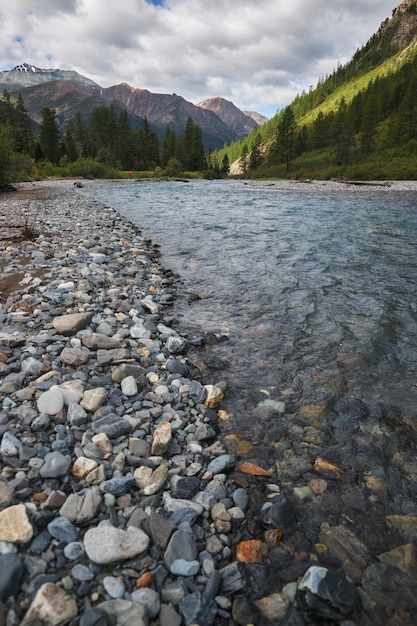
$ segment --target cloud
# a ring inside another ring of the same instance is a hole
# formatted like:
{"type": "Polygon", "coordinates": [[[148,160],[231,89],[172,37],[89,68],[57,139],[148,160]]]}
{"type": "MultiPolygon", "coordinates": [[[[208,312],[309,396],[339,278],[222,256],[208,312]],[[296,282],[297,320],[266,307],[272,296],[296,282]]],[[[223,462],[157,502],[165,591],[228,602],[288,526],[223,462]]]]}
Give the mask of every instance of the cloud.
{"type": "Polygon", "coordinates": [[[103,86],[126,82],[133,86],[161,93],[177,93],[194,102],[219,95],[231,100],[242,109],[260,110],[287,104],[301,91],[333,71],[339,62],[344,63],[372,36],[382,21],[392,13],[392,0],[278,0],[127,0],[112,3],[101,0],[20,0],[0,8],[0,69],[9,69],[24,61],[42,67],[56,67],[75,70],[91,78],[103,86]]]}

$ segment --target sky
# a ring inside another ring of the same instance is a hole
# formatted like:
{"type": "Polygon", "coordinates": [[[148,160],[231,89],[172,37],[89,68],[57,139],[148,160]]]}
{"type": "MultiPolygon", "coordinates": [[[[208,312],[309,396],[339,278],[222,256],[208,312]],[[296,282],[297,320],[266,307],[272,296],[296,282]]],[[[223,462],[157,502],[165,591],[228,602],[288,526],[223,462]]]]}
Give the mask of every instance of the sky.
{"type": "Polygon", "coordinates": [[[331,73],[339,65],[348,62],[356,50],[364,45],[400,2],[395,0],[0,0],[0,70],[8,70],[24,62],[43,68],[56,68],[74,70],[105,87],[125,82],[134,87],[157,93],[175,93],[194,103],[217,96],[230,100],[241,110],[257,111],[270,117],[279,109],[292,101],[294,97],[331,73]]]}

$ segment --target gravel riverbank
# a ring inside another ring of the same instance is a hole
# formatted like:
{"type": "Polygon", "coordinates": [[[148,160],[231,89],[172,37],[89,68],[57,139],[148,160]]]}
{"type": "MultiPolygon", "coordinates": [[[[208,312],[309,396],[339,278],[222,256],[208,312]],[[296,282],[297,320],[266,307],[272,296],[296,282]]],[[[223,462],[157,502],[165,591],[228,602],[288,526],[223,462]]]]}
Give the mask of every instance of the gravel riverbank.
{"type": "MultiPolygon", "coordinates": [[[[377,498],[384,484],[370,471],[367,485],[359,485],[349,468],[329,458],[316,429],[321,416],[317,407],[303,407],[290,456],[287,438],[293,423],[282,402],[265,401],[256,419],[281,419],[283,440],[272,448],[221,437],[221,422],[228,417],[220,407],[228,386],[205,361],[215,337],[191,336],[179,328],[171,308],[181,284],[178,278],[160,265],[158,247],[110,208],[80,194],[72,181],[46,181],[0,196],[0,486],[0,625],[158,625],[321,624],[408,626],[417,622],[417,516],[410,505],[388,516],[377,498]],[[368,515],[368,530],[363,534],[358,527],[368,515]],[[27,237],[19,241],[23,224],[27,237]]],[[[407,426],[415,430],[414,418],[407,426]]]]}

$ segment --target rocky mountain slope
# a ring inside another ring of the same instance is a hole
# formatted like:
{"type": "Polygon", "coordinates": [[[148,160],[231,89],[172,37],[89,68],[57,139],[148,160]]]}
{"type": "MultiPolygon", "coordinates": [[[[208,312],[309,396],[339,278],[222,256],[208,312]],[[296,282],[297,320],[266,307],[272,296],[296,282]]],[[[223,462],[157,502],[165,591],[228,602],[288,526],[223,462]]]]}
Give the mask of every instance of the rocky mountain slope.
{"type": "Polygon", "coordinates": [[[258,127],[260,125],[253,118],[241,111],[231,102],[221,97],[215,97],[203,101],[197,104],[197,106],[213,112],[229,127],[235,132],[238,137],[244,137],[248,135],[251,130],[258,127]]]}
{"type": "Polygon", "coordinates": [[[203,140],[206,149],[215,149],[242,137],[258,126],[256,121],[241,111],[232,103],[220,98],[211,99],[222,103],[215,111],[211,106],[195,105],[176,94],[158,94],[123,83],[104,89],[94,82],[76,72],[56,69],[42,69],[26,63],[22,63],[11,70],[0,72],[0,91],[6,90],[15,95],[21,93],[30,116],[36,122],[40,121],[40,111],[45,106],[56,109],[59,125],[64,129],[68,121],[73,121],[79,112],[84,122],[89,122],[93,108],[111,102],[118,108],[127,108],[132,126],[140,125],[145,116],[161,137],[167,125],[178,133],[182,133],[188,117],[201,127],[203,140]]]}

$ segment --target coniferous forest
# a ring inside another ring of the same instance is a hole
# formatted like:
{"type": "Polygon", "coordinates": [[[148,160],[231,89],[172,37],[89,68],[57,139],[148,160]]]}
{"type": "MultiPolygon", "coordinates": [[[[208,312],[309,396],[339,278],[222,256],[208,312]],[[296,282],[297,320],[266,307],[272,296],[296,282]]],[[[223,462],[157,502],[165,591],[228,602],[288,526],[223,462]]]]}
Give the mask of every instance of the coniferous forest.
{"type": "Polygon", "coordinates": [[[120,177],[122,172],[159,172],[171,177],[186,172],[203,172],[207,167],[206,158],[200,127],[188,118],[183,134],[178,134],[168,126],[161,141],[145,117],[142,128],[132,128],[126,109],[121,109],[118,113],[113,105],[102,105],[93,109],[90,124],[83,123],[79,113],[74,122],[68,122],[63,133],[59,129],[54,108],[44,107],[41,111],[42,122],[36,127],[28,115],[21,95],[14,101],[6,90],[0,99],[0,187],[17,180],[46,175],[81,176],[92,178],[120,177]]]}

